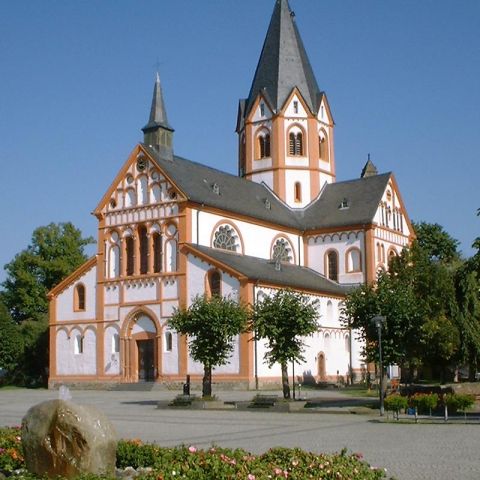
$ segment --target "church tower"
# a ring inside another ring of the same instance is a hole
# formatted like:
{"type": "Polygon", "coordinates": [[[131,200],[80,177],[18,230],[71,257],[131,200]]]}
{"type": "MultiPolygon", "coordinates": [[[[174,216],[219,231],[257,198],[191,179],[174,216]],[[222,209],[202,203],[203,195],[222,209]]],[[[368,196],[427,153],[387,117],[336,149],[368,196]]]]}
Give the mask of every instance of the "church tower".
{"type": "Polygon", "coordinates": [[[154,89],[149,120],[147,124],[141,129],[144,133],[144,143],[157,149],[161,157],[168,160],[173,160],[173,134],[174,130],[170,125],[168,121],[163,96],[159,74],[157,73],[154,89]]]}
{"type": "Polygon", "coordinates": [[[240,100],[237,127],[239,142],[239,175],[255,182],[264,182],[284,201],[293,208],[303,208],[316,198],[325,183],[335,182],[334,140],[333,136],[334,124],[326,95],[319,88],[295,22],[295,14],[290,8],[287,0],[276,0],[273,13],[248,98],[240,100]]]}

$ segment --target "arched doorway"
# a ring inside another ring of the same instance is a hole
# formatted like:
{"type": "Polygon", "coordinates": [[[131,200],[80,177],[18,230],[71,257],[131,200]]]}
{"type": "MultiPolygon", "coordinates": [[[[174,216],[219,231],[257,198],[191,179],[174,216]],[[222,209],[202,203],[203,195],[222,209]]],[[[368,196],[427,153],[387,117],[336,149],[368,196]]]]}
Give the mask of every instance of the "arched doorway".
{"type": "Polygon", "coordinates": [[[159,341],[158,331],[156,323],[150,316],[143,312],[136,313],[130,322],[127,332],[127,367],[126,376],[130,381],[147,382],[156,380],[159,373],[159,341]]]}
{"type": "Polygon", "coordinates": [[[317,373],[319,381],[322,382],[326,381],[326,363],[325,356],[324,352],[320,352],[317,357],[317,373]]]}

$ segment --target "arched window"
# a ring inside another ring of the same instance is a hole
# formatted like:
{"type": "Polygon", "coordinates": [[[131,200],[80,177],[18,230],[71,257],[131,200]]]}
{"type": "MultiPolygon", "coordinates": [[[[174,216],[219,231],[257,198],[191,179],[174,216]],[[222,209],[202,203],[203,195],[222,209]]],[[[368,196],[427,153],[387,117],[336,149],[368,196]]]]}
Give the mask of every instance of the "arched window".
{"type": "Polygon", "coordinates": [[[120,250],[118,246],[114,245],[110,247],[109,256],[109,278],[115,278],[119,276],[120,274],[120,250]]]}
{"type": "Polygon", "coordinates": [[[295,182],[294,187],[294,201],[297,203],[301,203],[302,201],[302,190],[301,183],[299,182],[295,182]]]}
{"type": "Polygon", "coordinates": [[[319,157],[321,160],[328,161],[328,144],[326,135],[323,131],[319,136],[319,157]]]}
{"type": "Polygon", "coordinates": [[[328,252],[327,257],[327,276],[330,280],[337,281],[338,281],[338,253],[334,250],[332,250],[328,252]]]}
{"type": "Polygon", "coordinates": [[[162,270],[162,236],[156,231],[153,235],[153,273],[160,273],[162,270]]]}
{"type": "Polygon", "coordinates": [[[350,338],[348,334],[344,336],[345,344],[345,350],[346,352],[350,352],[350,338]]]}
{"type": "Polygon", "coordinates": [[[148,180],[146,176],[142,175],[137,180],[137,204],[140,205],[147,204],[148,202],[148,180]]]}
{"type": "Polygon", "coordinates": [[[142,225],[138,229],[139,244],[140,256],[140,274],[144,274],[148,273],[148,240],[147,231],[146,227],[142,225]]]}
{"type": "Polygon", "coordinates": [[[83,354],[84,348],[83,349],[84,345],[83,337],[81,334],[77,334],[74,338],[74,354],[79,355],[79,354],[83,354]]]}
{"type": "Polygon", "coordinates": [[[167,352],[171,352],[173,349],[173,337],[172,332],[168,331],[166,331],[165,334],[165,351],[167,352]]]}
{"type": "Polygon", "coordinates": [[[132,207],[136,205],[135,191],[132,189],[128,189],[126,193],[125,202],[125,206],[128,207],[132,207]]]}
{"type": "Polygon", "coordinates": [[[360,272],[361,270],[361,258],[360,251],[356,248],[351,248],[347,253],[347,271],[350,272],[360,272]]]}
{"type": "Polygon", "coordinates": [[[327,303],[326,314],[326,318],[329,323],[333,321],[333,303],[329,300],[327,303]]]}
{"type": "Polygon", "coordinates": [[[218,228],[214,235],[213,245],[215,249],[216,248],[232,251],[236,252],[238,247],[237,241],[238,237],[235,231],[231,226],[227,225],[223,225],[218,228]]]}
{"type": "Polygon", "coordinates": [[[384,262],[385,262],[386,259],[385,254],[385,246],[382,244],[380,248],[381,248],[381,261],[384,262]]]}
{"type": "Polygon", "coordinates": [[[112,336],[112,346],[111,344],[112,349],[112,353],[119,353],[120,351],[120,337],[118,333],[114,333],[112,336]]]}
{"type": "Polygon", "coordinates": [[[83,284],[79,284],[75,286],[74,299],[74,310],[77,311],[85,311],[86,305],[85,291],[85,287],[83,284]]]}
{"type": "Polygon", "coordinates": [[[324,350],[327,351],[330,349],[330,337],[329,333],[325,333],[324,336],[324,350]]]}
{"type": "Polygon", "coordinates": [[[287,240],[283,238],[278,238],[272,248],[272,260],[286,262],[291,262],[292,258],[291,254],[292,250],[290,244],[287,240]]]}
{"type": "Polygon", "coordinates": [[[150,202],[153,203],[159,203],[161,200],[161,189],[159,185],[157,184],[153,184],[150,191],[150,202]]]}
{"type": "Polygon", "coordinates": [[[125,242],[126,264],[126,276],[130,276],[134,274],[134,240],[132,236],[128,236],[125,238],[125,242]]]}
{"type": "Polygon", "coordinates": [[[166,242],[166,257],[167,263],[166,268],[168,272],[176,271],[177,269],[177,244],[176,240],[172,239],[166,242]]]}
{"type": "Polygon", "coordinates": [[[260,159],[270,157],[270,135],[268,132],[264,131],[258,135],[257,140],[257,158],[260,159]]]}
{"type": "Polygon", "coordinates": [[[290,132],[289,137],[289,155],[292,156],[302,156],[304,155],[303,150],[304,152],[303,143],[303,136],[302,132],[298,131],[296,132],[290,132]]]}
{"type": "Polygon", "coordinates": [[[221,294],[221,273],[217,270],[211,270],[208,274],[208,288],[210,296],[220,296],[221,294]]]}

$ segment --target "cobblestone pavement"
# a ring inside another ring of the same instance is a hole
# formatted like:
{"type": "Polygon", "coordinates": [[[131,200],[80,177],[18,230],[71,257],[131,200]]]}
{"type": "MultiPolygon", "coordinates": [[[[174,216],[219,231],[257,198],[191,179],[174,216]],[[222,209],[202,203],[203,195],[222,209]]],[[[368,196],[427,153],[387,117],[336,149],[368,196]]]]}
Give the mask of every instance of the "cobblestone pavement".
{"type": "MultiPolygon", "coordinates": [[[[228,411],[162,410],[156,408],[156,401],[172,399],[176,392],[129,392],[73,391],[73,402],[95,405],[106,413],[114,424],[121,438],[138,438],[163,445],[193,444],[200,447],[208,447],[213,443],[228,447],[241,447],[256,453],[262,452],[273,446],[298,447],[317,452],[336,452],[344,447],[354,452],[361,452],[370,464],[387,468],[388,474],[400,480],[450,480],[455,478],[478,480],[480,476],[480,424],[430,425],[402,425],[386,423],[379,423],[376,415],[327,414],[317,413],[283,413],[264,411],[228,411]]],[[[43,390],[1,390],[0,391],[0,425],[17,425],[30,406],[47,399],[58,398],[58,392],[43,390]]],[[[252,398],[254,392],[218,392],[222,400],[243,400],[252,398]]],[[[339,397],[337,392],[321,392],[322,397],[339,397]]]]}

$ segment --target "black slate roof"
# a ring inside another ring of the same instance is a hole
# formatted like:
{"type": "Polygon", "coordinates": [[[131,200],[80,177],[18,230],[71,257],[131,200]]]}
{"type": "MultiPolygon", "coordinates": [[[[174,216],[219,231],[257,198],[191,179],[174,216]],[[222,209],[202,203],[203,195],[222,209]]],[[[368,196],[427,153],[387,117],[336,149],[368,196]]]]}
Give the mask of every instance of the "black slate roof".
{"type": "Polygon", "coordinates": [[[321,96],[319,88],[295,21],[295,17],[288,4],[288,0],[277,0],[268,30],[247,101],[247,107],[244,113],[248,114],[257,95],[262,92],[271,103],[274,110],[278,112],[283,106],[293,88],[297,87],[312,113],[317,114],[321,96]]]}
{"type": "Polygon", "coordinates": [[[144,132],[148,130],[154,129],[158,127],[162,127],[168,130],[173,131],[173,129],[170,125],[168,121],[167,114],[163,97],[159,74],[157,73],[156,79],[154,87],[153,95],[150,114],[148,123],[142,128],[144,132]]]}
{"type": "Polygon", "coordinates": [[[390,179],[392,173],[385,173],[380,175],[376,175],[353,180],[328,184],[323,189],[318,198],[302,211],[298,212],[299,219],[305,230],[310,230],[322,228],[339,227],[367,224],[371,223],[378,208],[379,203],[390,179]]]}
{"type": "Polygon", "coordinates": [[[243,215],[255,219],[302,231],[324,228],[332,228],[354,225],[371,224],[391,174],[387,173],[348,181],[329,184],[324,187],[317,199],[304,209],[292,209],[274,194],[265,184],[261,184],[176,156],[171,160],[163,159],[155,148],[144,145],[145,149],[158,165],[184,193],[188,199],[196,203],[220,209],[231,213],[243,215]],[[345,199],[348,205],[344,208],[339,208],[345,199]]]}
{"type": "Polygon", "coordinates": [[[159,166],[185,194],[190,201],[202,204],[272,223],[300,230],[301,226],[294,211],[287,206],[265,185],[250,181],[174,155],[173,161],[161,158],[156,149],[144,145],[144,147],[155,160],[159,166]]]}
{"type": "Polygon", "coordinates": [[[313,270],[308,268],[290,264],[282,263],[280,271],[275,269],[275,262],[266,259],[244,255],[213,248],[197,245],[188,244],[190,248],[230,267],[239,273],[242,274],[252,281],[256,280],[275,285],[302,289],[336,295],[345,295],[353,286],[341,285],[326,278],[313,270]]]}

